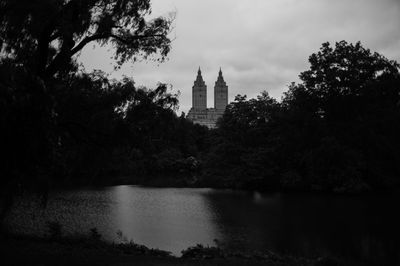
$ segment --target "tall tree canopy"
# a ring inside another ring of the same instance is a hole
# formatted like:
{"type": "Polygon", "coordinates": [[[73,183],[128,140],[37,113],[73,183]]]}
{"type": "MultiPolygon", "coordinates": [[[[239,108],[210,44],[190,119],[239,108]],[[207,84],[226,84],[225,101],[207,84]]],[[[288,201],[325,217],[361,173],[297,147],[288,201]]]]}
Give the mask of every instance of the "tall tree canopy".
{"type": "Polygon", "coordinates": [[[102,45],[111,44],[114,49],[114,55],[117,63],[121,64],[129,60],[135,60],[139,57],[147,57],[154,54],[161,55],[157,60],[164,60],[170,50],[170,40],[167,36],[171,29],[172,18],[159,17],[146,21],[146,17],[151,13],[150,0],[4,0],[0,0],[0,44],[2,57],[12,58],[18,62],[31,67],[42,77],[52,77],[59,71],[68,70],[71,66],[73,56],[79,52],[90,42],[96,42],[102,45]]]}
{"type": "Polygon", "coordinates": [[[329,43],[324,43],[318,52],[309,56],[310,68],[300,74],[301,83],[290,87],[283,100],[283,105],[287,121],[286,133],[281,133],[287,136],[286,147],[291,146],[291,151],[303,154],[303,163],[296,163],[308,177],[314,176],[319,186],[323,183],[331,187],[342,187],[356,180],[361,180],[374,187],[380,186],[389,187],[394,183],[399,184],[400,142],[396,136],[400,135],[400,65],[395,61],[390,60],[379,54],[363,47],[360,42],[353,44],[342,41],[336,43],[333,48],[329,43]],[[287,134],[294,131],[297,134],[287,134]]]}
{"type": "Polygon", "coordinates": [[[291,83],[280,104],[264,93],[257,98],[248,100],[240,95],[228,106],[216,132],[206,169],[212,175],[221,175],[229,178],[230,185],[247,186],[268,189],[275,186],[286,189],[353,192],[379,188],[389,188],[400,185],[400,142],[398,137],[400,133],[400,68],[399,64],[365,48],[359,43],[353,44],[342,41],[333,45],[324,42],[319,51],[309,56],[310,68],[300,74],[301,83],[291,83]]]}
{"type": "Polygon", "coordinates": [[[86,179],[109,171],[114,165],[112,159],[121,157],[112,156],[115,152],[127,155],[120,148],[128,133],[127,126],[131,111],[124,120],[117,111],[118,107],[125,106],[129,111],[133,105],[148,106],[162,115],[170,114],[177,101],[175,96],[166,92],[166,88],[161,86],[154,91],[136,90],[133,80],[111,81],[102,73],[89,74],[78,69],[76,59],[80,51],[89,44],[110,45],[113,49],[117,67],[128,61],[142,59],[164,61],[169,52],[171,41],[168,36],[172,27],[173,16],[151,18],[151,9],[150,0],[0,0],[0,111],[0,147],[0,157],[6,158],[0,162],[0,195],[4,196],[3,207],[0,211],[0,220],[5,215],[13,197],[19,189],[40,189],[42,194],[48,185],[65,176],[82,174],[86,179]]]}

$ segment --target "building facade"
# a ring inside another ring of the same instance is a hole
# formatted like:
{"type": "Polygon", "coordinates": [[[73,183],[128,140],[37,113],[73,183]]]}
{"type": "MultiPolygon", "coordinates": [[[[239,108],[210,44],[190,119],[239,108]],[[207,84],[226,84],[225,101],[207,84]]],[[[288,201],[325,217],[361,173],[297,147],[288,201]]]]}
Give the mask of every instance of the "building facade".
{"type": "Polygon", "coordinates": [[[215,128],[217,120],[222,116],[228,103],[228,87],[225,82],[222,74],[222,70],[220,69],[218,77],[214,87],[214,108],[207,108],[207,87],[202,77],[200,67],[198,71],[197,77],[192,88],[192,107],[189,111],[187,117],[189,119],[195,123],[206,126],[209,128],[215,128]]]}

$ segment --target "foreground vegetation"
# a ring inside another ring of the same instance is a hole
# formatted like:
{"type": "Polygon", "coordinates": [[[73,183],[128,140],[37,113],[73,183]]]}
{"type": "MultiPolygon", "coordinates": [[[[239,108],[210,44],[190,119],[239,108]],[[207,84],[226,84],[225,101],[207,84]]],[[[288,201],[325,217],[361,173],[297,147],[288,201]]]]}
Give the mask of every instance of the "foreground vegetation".
{"type": "Polygon", "coordinates": [[[72,238],[34,238],[5,235],[0,235],[0,243],[2,259],[2,265],[113,265],[222,265],[254,265],[287,266],[293,265],[300,266],[318,266],[341,265],[339,260],[333,258],[323,257],[309,259],[290,256],[286,255],[282,256],[269,251],[263,252],[246,253],[236,252],[229,252],[217,247],[207,247],[200,245],[190,247],[182,251],[181,257],[176,257],[170,254],[170,252],[150,248],[130,242],[117,244],[104,242],[92,234],[88,237],[72,238]]]}

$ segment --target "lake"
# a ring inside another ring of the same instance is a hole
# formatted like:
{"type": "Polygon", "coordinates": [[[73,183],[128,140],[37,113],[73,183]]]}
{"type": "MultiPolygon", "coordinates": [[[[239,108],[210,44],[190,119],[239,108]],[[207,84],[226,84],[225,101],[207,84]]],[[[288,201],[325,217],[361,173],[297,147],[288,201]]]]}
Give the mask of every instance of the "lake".
{"type": "Polygon", "coordinates": [[[147,188],[135,186],[114,186],[110,187],[57,191],[50,193],[47,207],[43,209],[39,207],[39,201],[33,197],[25,196],[19,199],[7,221],[15,232],[37,235],[46,235],[48,231],[47,222],[54,221],[61,223],[64,234],[69,235],[88,234],[91,228],[96,227],[105,240],[118,242],[131,240],[149,247],[167,250],[178,256],[181,250],[198,243],[215,246],[217,241],[223,247],[234,250],[270,250],[294,255],[313,256],[333,255],[352,261],[361,261],[383,265],[400,265],[400,240],[399,197],[378,195],[371,196],[315,195],[293,194],[265,194],[253,192],[207,189],[181,188],[147,188]]]}

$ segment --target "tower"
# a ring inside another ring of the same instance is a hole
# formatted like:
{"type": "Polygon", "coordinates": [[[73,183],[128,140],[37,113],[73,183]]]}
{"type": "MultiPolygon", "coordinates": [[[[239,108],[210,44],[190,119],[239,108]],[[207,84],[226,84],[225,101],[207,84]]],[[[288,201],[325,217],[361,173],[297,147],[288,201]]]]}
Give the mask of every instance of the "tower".
{"type": "Polygon", "coordinates": [[[222,74],[222,70],[220,68],[218,77],[214,87],[214,108],[207,108],[207,87],[202,77],[200,67],[199,67],[196,79],[192,88],[192,107],[189,111],[186,117],[194,123],[211,128],[215,128],[217,125],[217,120],[223,116],[225,110],[228,103],[228,87],[225,82],[222,74]]]}
{"type": "Polygon", "coordinates": [[[206,110],[207,108],[207,87],[202,77],[200,68],[199,66],[197,77],[192,88],[192,105],[193,109],[200,110],[206,110]]]}
{"type": "Polygon", "coordinates": [[[220,68],[218,77],[214,87],[214,108],[218,111],[224,111],[226,107],[228,104],[228,87],[225,82],[223,77],[221,68],[220,68]]]}

